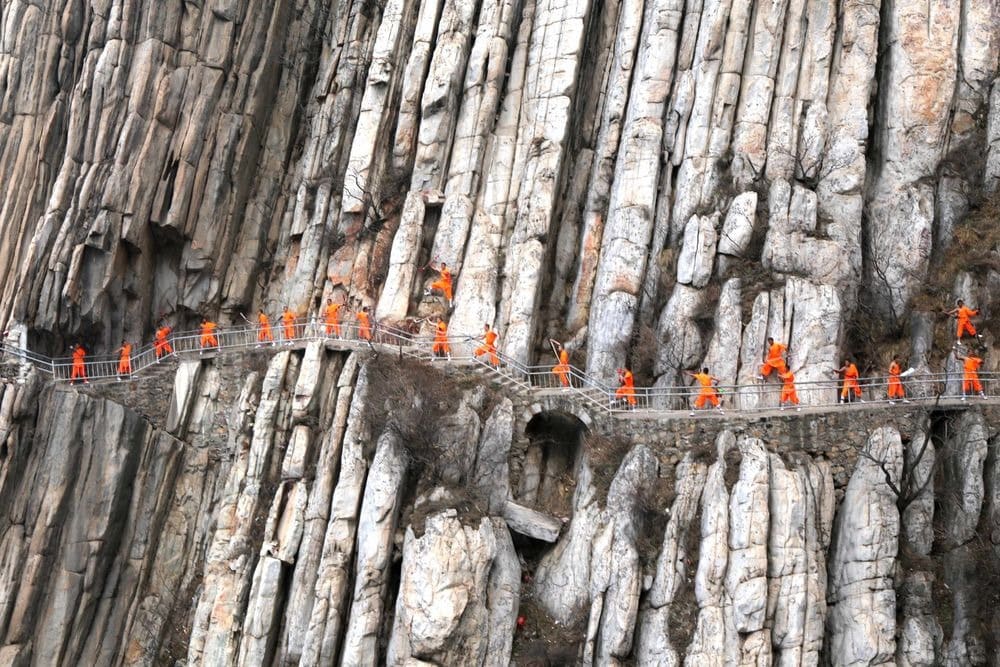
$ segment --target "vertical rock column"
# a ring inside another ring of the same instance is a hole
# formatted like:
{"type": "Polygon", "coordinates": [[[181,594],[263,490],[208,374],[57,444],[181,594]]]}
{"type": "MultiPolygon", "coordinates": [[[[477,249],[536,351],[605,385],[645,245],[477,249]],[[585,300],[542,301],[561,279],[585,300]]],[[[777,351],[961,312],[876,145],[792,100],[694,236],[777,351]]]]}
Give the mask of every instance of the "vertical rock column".
{"type": "Polygon", "coordinates": [[[858,460],[837,513],[829,564],[829,576],[827,632],[827,654],[833,666],[892,664],[896,650],[896,596],[893,584],[900,526],[896,500],[903,467],[903,449],[898,431],[891,427],[881,427],[872,434],[858,460]]]}
{"type": "Polygon", "coordinates": [[[925,180],[935,175],[946,141],[955,90],[962,3],[932,0],[920,3],[890,2],[885,13],[887,24],[882,28],[887,40],[878,90],[879,102],[874,141],[877,148],[868,192],[867,269],[866,278],[874,304],[889,324],[896,324],[908,314],[908,303],[914,289],[925,277],[930,258],[935,217],[935,189],[925,180]]]}
{"type": "Polygon", "coordinates": [[[604,379],[613,378],[615,368],[625,365],[628,346],[635,325],[653,232],[657,202],[664,118],[670,81],[673,77],[680,16],[675,0],[659,0],[646,4],[640,43],[608,206],[608,219],[603,230],[600,259],[597,266],[588,329],[588,372],[604,379]]]}
{"type": "Polygon", "coordinates": [[[526,151],[520,179],[524,186],[519,191],[516,220],[509,242],[504,271],[506,276],[503,349],[506,354],[521,362],[530,361],[537,321],[537,309],[545,276],[546,245],[555,232],[553,217],[562,184],[563,165],[573,119],[582,50],[590,11],[590,0],[539,0],[535,7],[533,35],[528,55],[522,112],[518,142],[526,151]]]}

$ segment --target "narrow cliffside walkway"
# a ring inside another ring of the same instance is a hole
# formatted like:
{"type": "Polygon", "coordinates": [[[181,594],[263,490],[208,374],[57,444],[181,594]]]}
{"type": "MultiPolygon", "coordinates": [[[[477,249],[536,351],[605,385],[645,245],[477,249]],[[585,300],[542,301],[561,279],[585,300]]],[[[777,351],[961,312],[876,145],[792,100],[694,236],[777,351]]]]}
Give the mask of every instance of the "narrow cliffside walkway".
{"type": "MultiPolygon", "coordinates": [[[[260,341],[258,327],[231,328],[217,331],[218,346],[202,348],[200,332],[181,332],[170,335],[171,352],[157,358],[152,344],[139,348],[131,357],[131,374],[118,374],[118,356],[88,357],[85,364],[88,385],[160,377],[176,368],[176,362],[237,355],[252,351],[265,353],[302,348],[319,340],[330,351],[370,350],[376,353],[385,352],[477,373],[498,386],[518,404],[556,404],[568,401],[581,408],[631,420],[659,420],[675,418],[724,418],[738,413],[756,416],[813,415],[834,411],[900,407],[916,404],[948,409],[960,409],[977,404],[1000,404],[1000,375],[989,373],[979,374],[985,394],[962,397],[962,373],[929,373],[905,378],[908,400],[892,402],[885,399],[888,377],[865,378],[861,380],[862,396],[851,403],[840,403],[840,380],[797,384],[802,406],[779,408],[780,383],[719,386],[723,410],[692,410],[698,387],[635,387],[636,406],[631,406],[616,397],[616,387],[607,386],[575,367],[570,368],[570,387],[563,387],[550,366],[527,366],[498,352],[499,366],[490,364],[486,355],[473,354],[480,341],[467,337],[450,339],[450,354],[442,357],[433,353],[433,338],[378,324],[365,332],[355,325],[341,324],[339,334],[328,333],[322,321],[296,320],[289,337],[274,341],[260,341]]],[[[0,342],[6,376],[23,380],[31,367],[56,383],[71,383],[72,358],[50,358],[21,346],[0,342]]]]}

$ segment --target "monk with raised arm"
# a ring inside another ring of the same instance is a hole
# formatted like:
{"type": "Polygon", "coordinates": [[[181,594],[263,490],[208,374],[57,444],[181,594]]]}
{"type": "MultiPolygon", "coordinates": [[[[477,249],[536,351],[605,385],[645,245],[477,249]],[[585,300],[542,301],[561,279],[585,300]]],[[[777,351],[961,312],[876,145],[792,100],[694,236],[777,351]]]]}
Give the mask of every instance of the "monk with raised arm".
{"type": "Polygon", "coordinates": [[[552,369],[552,373],[559,378],[561,386],[567,388],[571,386],[570,380],[571,368],[569,361],[569,353],[563,345],[554,339],[550,339],[551,344],[558,357],[558,363],[552,369]]]}
{"type": "Polygon", "coordinates": [[[841,368],[834,371],[843,375],[843,380],[839,403],[844,403],[856,399],[865,402],[861,398],[862,392],[858,381],[859,373],[857,368],[852,359],[847,358],[841,368]]]}
{"type": "Polygon", "coordinates": [[[324,311],[325,332],[327,336],[334,335],[340,338],[341,334],[340,317],[339,312],[342,305],[333,302],[332,298],[328,298],[324,311]]]}
{"type": "Polygon", "coordinates": [[[982,384],[978,375],[978,370],[983,362],[982,358],[970,354],[966,355],[956,354],[956,358],[963,362],[963,375],[962,396],[961,400],[966,400],[968,394],[975,392],[982,398],[986,398],[982,384]]]}
{"type": "Polygon", "coordinates": [[[81,344],[77,344],[73,349],[72,354],[71,381],[74,385],[81,380],[85,383],[89,383],[87,377],[85,361],[86,351],[81,344]]]}
{"type": "Polygon", "coordinates": [[[497,352],[496,342],[498,338],[498,335],[487,322],[484,326],[483,344],[475,349],[474,356],[478,357],[484,354],[489,356],[490,363],[495,367],[499,366],[499,358],[497,352]]]}
{"type": "Polygon", "coordinates": [[[439,268],[429,264],[429,268],[438,272],[439,276],[438,280],[432,283],[429,288],[431,292],[436,290],[441,292],[449,304],[452,300],[453,290],[453,281],[451,272],[448,268],[446,263],[442,262],[439,268]]]}
{"type": "Polygon", "coordinates": [[[172,328],[168,325],[163,325],[156,330],[154,340],[154,350],[157,362],[164,356],[173,352],[173,349],[170,343],[169,338],[172,328]]]}
{"type": "Polygon", "coordinates": [[[126,341],[123,341],[119,351],[119,362],[117,371],[119,376],[126,376],[131,375],[132,371],[131,355],[132,345],[126,341]]]}
{"type": "Polygon", "coordinates": [[[957,322],[956,331],[956,337],[957,341],[961,342],[965,334],[978,338],[982,338],[981,334],[978,334],[970,318],[979,314],[979,310],[965,306],[963,299],[957,299],[956,308],[946,312],[948,315],[956,317],[957,322]]]}
{"type": "Polygon", "coordinates": [[[620,386],[616,389],[615,398],[619,401],[625,401],[630,408],[635,408],[637,404],[633,373],[629,370],[624,368],[617,369],[620,386]]]}
{"type": "Polygon", "coordinates": [[[760,374],[757,379],[763,380],[769,376],[773,370],[779,375],[787,370],[787,365],[784,356],[787,350],[787,346],[781,343],[777,343],[771,336],[767,340],[768,347],[765,360],[761,367],[760,374]]]}
{"type": "Polygon", "coordinates": [[[704,409],[708,403],[714,408],[718,409],[720,413],[724,412],[722,408],[717,386],[719,382],[718,379],[709,374],[709,369],[705,366],[699,374],[688,370],[687,374],[694,378],[700,386],[699,393],[695,400],[694,409],[690,413],[691,417],[695,415],[695,410],[704,409]]]}
{"type": "Polygon", "coordinates": [[[263,310],[264,309],[259,309],[258,314],[258,334],[257,339],[259,344],[262,344],[266,342],[273,342],[274,339],[269,318],[263,310]]]}

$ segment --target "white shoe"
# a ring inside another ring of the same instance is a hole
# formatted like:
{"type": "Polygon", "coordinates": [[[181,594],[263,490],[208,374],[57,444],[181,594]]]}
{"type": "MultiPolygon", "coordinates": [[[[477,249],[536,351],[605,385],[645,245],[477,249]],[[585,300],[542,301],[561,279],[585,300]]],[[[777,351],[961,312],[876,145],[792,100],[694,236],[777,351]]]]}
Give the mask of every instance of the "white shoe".
{"type": "Polygon", "coordinates": [[[785,410],[785,406],[784,405],[780,405],[779,408],[779,410],[783,411],[785,410]]]}
{"type": "Polygon", "coordinates": [[[696,412],[692,410],[689,414],[689,416],[695,416],[696,412]]]}
{"type": "Polygon", "coordinates": [[[718,410],[720,414],[725,414],[723,409],[720,407],[719,406],[718,410]]]}
{"type": "Polygon", "coordinates": [[[906,404],[908,404],[912,402],[908,399],[905,399],[905,398],[901,401],[906,404]]]}
{"type": "Polygon", "coordinates": [[[888,402],[889,405],[894,405],[896,401],[890,400],[888,402]]]}
{"type": "Polygon", "coordinates": [[[962,401],[966,401],[967,399],[967,397],[963,395],[960,400],[962,401]]]}
{"type": "Polygon", "coordinates": [[[797,405],[796,410],[798,412],[802,411],[801,410],[801,407],[798,407],[797,405]]]}
{"type": "Polygon", "coordinates": [[[861,398],[860,398],[857,400],[861,403],[865,403],[866,402],[865,399],[861,398]]]}
{"type": "Polygon", "coordinates": [[[987,397],[984,392],[980,392],[980,394],[979,394],[981,398],[986,399],[987,397]]]}

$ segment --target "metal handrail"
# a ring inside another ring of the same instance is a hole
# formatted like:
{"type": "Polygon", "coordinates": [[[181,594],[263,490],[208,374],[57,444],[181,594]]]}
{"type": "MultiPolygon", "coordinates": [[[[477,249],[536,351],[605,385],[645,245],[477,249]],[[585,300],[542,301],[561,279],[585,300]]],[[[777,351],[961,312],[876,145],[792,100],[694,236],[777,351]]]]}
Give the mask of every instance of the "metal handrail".
{"type": "MultiPolygon", "coordinates": [[[[322,341],[334,346],[344,342],[344,347],[369,344],[373,349],[391,347],[412,358],[429,361],[441,358],[434,354],[435,334],[416,334],[373,321],[365,337],[358,322],[340,322],[338,332],[328,333],[325,322],[315,317],[296,318],[288,330],[280,320],[269,327],[274,340],[261,340],[263,328],[253,325],[215,329],[216,344],[203,348],[201,330],[172,332],[167,339],[172,351],[157,358],[154,343],[143,345],[130,355],[131,372],[120,375],[118,355],[89,356],[83,363],[88,380],[130,379],[170,358],[184,358],[266,348],[280,349],[297,348],[314,341],[322,341]]],[[[619,388],[607,385],[574,366],[568,367],[569,386],[564,386],[550,365],[526,365],[497,350],[498,365],[493,365],[488,355],[476,356],[473,350],[481,344],[480,338],[469,336],[449,336],[447,361],[481,367],[513,384],[522,392],[552,391],[608,413],[658,413],[691,410],[701,391],[701,386],[635,387],[630,397],[618,396],[619,388]]],[[[724,409],[747,413],[799,407],[779,404],[782,388],[781,382],[758,382],[748,384],[723,385],[715,388],[724,409]]],[[[963,371],[927,373],[902,378],[907,402],[924,403],[949,399],[963,400],[963,371]]],[[[0,354],[30,365],[59,382],[69,382],[73,365],[71,357],[50,358],[24,348],[0,342],[0,354]]],[[[796,382],[796,391],[802,407],[829,408],[841,405],[843,383],[839,377],[828,380],[796,382]]],[[[851,392],[850,399],[875,405],[888,404],[888,376],[859,378],[860,397],[851,392]]],[[[983,372],[978,375],[986,398],[1000,398],[1000,374],[983,372]]],[[[707,409],[698,414],[711,414],[707,409]]]]}

